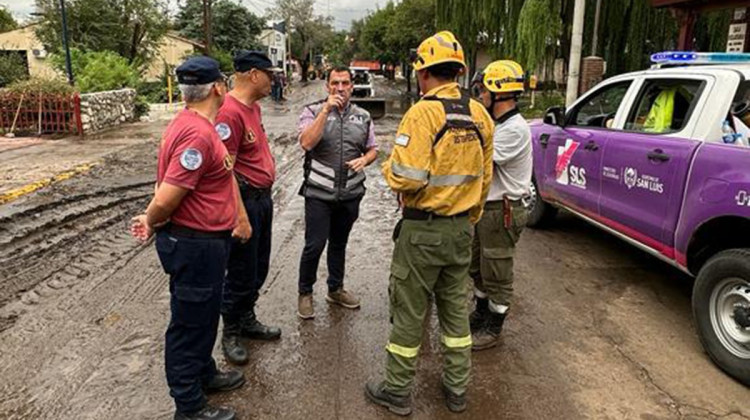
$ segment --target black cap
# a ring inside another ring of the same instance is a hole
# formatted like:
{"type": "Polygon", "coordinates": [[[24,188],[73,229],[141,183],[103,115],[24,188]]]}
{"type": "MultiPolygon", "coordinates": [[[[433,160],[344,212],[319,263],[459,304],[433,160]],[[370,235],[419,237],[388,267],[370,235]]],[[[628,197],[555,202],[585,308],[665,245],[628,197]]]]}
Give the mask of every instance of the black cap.
{"type": "Polygon", "coordinates": [[[235,71],[240,72],[245,72],[254,68],[259,70],[278,71],[279,69],[273,66],[273,63],[265,53],[261,51],[257,51],[239,50],[235,55],[233,61],[235,71]]]}
{"type": "Polygon", "coordinates": [[[212,83],[225,77],[220,70],[219,63],[212,58],[205,56],[198,56],[189,58],[176,69],[176,73],[179,84],[190,85],[199,85],[212,83]]]}

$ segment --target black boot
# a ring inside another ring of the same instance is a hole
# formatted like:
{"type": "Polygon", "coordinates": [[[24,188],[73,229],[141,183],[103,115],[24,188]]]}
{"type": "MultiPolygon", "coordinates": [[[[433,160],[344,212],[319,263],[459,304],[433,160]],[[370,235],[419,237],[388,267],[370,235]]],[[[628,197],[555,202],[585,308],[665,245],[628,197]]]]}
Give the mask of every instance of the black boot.
{"type": "Polygon", "coordinates": [[[222,407],[215,407],[208,405],[195,412],[189,413],[176,412],[174,416],[174,420],[234,420],[236,416],[234,410],[222,407]]]}
{"type": "Polygon", "coordinates": [[[471,313],[469,317],[470,323],[470,328],[472,332],[476,332],[483,328],[487,322],[489,315],[489,298],[478,298],[477,296],[476,301],[475,310],[471,313]]]}
{"type": "Polygon", "coordinates": [[[218,371],[208,382],[204,384],[204,389],[206,393],[222,392],[236,389],[241,387],[245,382],[244,374],[240,371],[231,369],[226,371],[218,371]]]}
{"type": "Polygon", "coordinates": [[[484,328],[477,331],[472,334],[472,350],[477,351],[491,348],[497,345],[507,313],[498,313],[490,312],[488,316],[488,320],[484,328]]]}
{"type": "Polygon", "coordinates": [[[281,335],[281,331],[279,327],[267,326],[258,321],[253,311],[252,310],[242,317],[240,324],[240,333],[242,337],[250,339],[267,341],[279,339],[281,335]]]}
{"type": "Polygon", "coordinates": [[[227,361],[232,364],[241,365],[248,363],[249,359],[247,351],[240,341],[240,322],[228,321],[225,318],[221,342],[223,353],[227,361]]]}

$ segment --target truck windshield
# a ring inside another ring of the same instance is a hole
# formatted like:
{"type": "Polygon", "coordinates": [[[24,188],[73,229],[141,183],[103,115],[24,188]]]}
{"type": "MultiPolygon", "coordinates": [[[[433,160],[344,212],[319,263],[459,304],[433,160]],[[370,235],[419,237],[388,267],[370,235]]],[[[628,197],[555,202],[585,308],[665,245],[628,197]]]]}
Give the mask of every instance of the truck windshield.
{"type": "Polygon", "coordinates": [[[356,72],[354,76],[354,84],[357,85],[364,85],[369,83],[369,74],[365,72],[356,72]]]}

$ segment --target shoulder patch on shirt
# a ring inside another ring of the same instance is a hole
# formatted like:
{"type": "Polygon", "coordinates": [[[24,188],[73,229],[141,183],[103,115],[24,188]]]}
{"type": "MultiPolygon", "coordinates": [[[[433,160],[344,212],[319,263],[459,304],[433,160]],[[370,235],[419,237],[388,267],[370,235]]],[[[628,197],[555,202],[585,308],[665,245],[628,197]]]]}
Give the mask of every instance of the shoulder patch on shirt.
{"type": "Polygon", "coordinates": [[[224,123],[220,123],[215,126],[215,129],[217,133],[222,141],[226,141],[231,135],[231,129],[228,124],[224,123]]]}
{"type": "Polygon", "coordinates": [[[401,146],[405,147],[408,145],[410,138],[408,135],[404,134],[400,134],[396,137],[395,142],[395,144],[401,146]]]}
{"type": "Polygon", "coordinates": [[[197,169],[201,166],[203,162],[203,158],[201,152],[196,149],[192,148],[188,148],[183,151],[180,157],[180,162],[183,167],[188,170],[192,171],[197,169]]]}

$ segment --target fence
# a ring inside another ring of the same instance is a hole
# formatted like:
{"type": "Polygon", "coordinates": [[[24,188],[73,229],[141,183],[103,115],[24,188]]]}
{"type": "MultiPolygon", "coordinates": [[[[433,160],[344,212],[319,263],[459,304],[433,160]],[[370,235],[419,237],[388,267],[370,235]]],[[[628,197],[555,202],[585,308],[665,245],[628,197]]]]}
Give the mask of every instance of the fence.
{"type": "Polygon", "coordinates": [[[80,97],[77,93],[71,94],[43,94],[28,92],[24,93],[6,92],[0,92],[0,129],[6,133],[12,130],[16,133],[25,134],[76,134],[81,135],[83,131],[81,117],[80,97]]]}

